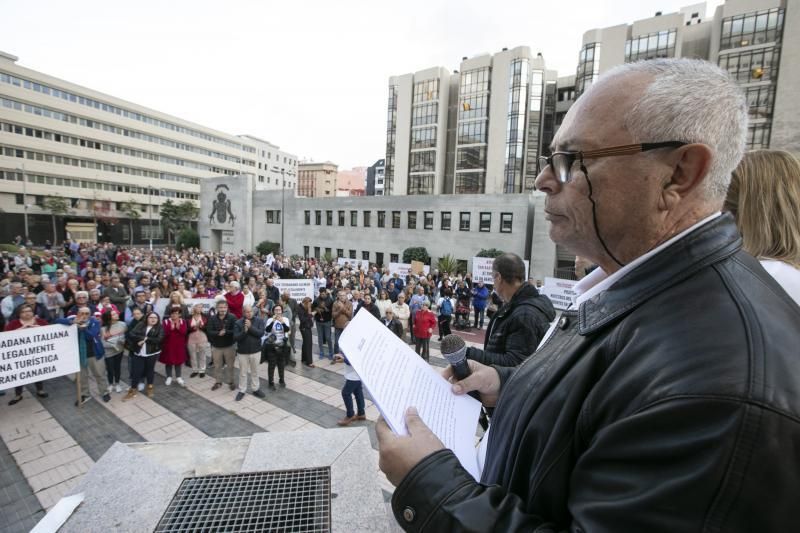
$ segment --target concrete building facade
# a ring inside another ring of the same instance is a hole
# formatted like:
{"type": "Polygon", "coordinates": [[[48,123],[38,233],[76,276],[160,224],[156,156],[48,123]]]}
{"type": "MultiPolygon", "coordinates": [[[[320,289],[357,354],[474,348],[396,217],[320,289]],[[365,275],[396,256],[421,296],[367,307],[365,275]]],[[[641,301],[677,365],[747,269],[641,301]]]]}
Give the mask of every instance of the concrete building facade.
{"type": "Polygon", "coordinates": [[[542,147],[550,142],[554,129],[554,100],[548,108],[546,97],[554,98],[556,91],[556,72],[546,70],[541,54],[534,56],[529,47],[522,46],[464,59],[451,75],[442,66],[389,79],[384,195],[427,194],[496,194],[532,191],[542,147]]]}
{"type": "Polygon", "coordinates": [[[0,205],[4,223],[0,225],[0,242],[10,242],[15,235],[23,235],[27,211],[28,234],[37,245],[54,238],[50,213],[44,207],[49,196],[68,199],[70,213],[56,220],[56,238],[61,241],[69,231],[76,238],[142,244],[152,237],[155,243],[165,242],[160,226],[159,206],[168,200],[178,203],[189,201],[198,204],[201,182],[215,175],[249,175],[261,190],[281,188],[282,179],[292,192],[297,183],[296,156],[256,137],[231,135],[95,91],[18,65],[16,56],[0,52],[0,205]],[[138,216],[130,215],[131,208],[138,216]]]}
{"type": "Polygon", "coordinates": [[[310,198],[319,197],[336,197],[338,166],[330,161],[320,163],[310,162],[301,162],[298,166],[298,178],[297,195],[310,198]]]}
{"type": "Polygon", "coordinates": [[[597,77],[614,66],[628,62],[659,57],[685,57],[705,59],[721,66],[739,83],[746,94],[750,109],[748,144],[749,149],[772,148],[800,152],[800,40],[790,37],[800,31],[800,0],[728,0],[715,9],[712,15],[707,15],[705,2],[682,8],[678,13],[664,14],[658,12],[656,16],[626,24],[587,31],[584,35],[575,80],[576,97],[581,95],[597,77]]]}
{"type": "Polygon", "coordinates": [[[435,263],[441,256],[450,255],[462,262],[463,270],[471,269],[470,260],[482,249],[494,248],[516,253],[531,262],[531,276],[541,279],[552,274],[556,263],[555,247],[548,237],[548,226],[544,216],[544,197],[543,193],[488,195],[408,195],[400,197],[370,196],[355,198],[314,198],[292,197],[252,189],[251,179],[246,177],[222,177],[203,181],[199,230],[203,249],[228,251],[251,250],[261,241],[280,242],[283,234],[285,253],[318,258],[326,255],[366,260],[381,265],[402,261],[402,251],[409,247],[425,246],[435,263]],[[220,206],[225,207],[223,219],[218,218],[220,206]],[[227,210],[228,206],[236,218],[232,222],[227,210]]]}

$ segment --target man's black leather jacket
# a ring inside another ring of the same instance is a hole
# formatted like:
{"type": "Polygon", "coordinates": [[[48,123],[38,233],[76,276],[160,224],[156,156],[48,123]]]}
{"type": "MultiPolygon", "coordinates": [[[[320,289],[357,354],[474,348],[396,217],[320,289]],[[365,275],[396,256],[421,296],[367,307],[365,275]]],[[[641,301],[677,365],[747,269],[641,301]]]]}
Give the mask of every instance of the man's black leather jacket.
{"type": "Polygon", "coordinates": [[[410,531],[440,531],[737,532],[797,531],[800,496],[800,308],[742,247],[733,219],[726,214],[700,227],[632,270],[607,290],[582,303],[577,310],[564,313],[555,332],[538,352],[516,368],[496,367],[503,385],[489,432],[488,450],[480,484],[468,475],[451,452],[445,450],[429,455],[404,478],[392,497],[397,522],[410,531]]]}

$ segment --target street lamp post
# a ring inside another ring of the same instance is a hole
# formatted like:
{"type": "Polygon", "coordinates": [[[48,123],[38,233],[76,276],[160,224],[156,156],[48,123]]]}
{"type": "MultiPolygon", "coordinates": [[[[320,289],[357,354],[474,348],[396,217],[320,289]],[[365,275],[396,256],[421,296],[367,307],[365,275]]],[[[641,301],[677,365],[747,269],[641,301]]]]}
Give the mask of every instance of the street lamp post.
{"type": "Polygon", "coordinates": [[[28,242],[28,238],[29,232],[28,215],[27,192],[27,177],[25,171],[24,162],[19,169],[22,175],[23,181],[23,199],[24,221],[24,239],[23,244],[28,242]]]}
{"type": "Polygon", "coordinates": [[[281,169],[282,181],[281,207],[281,255],[285,255],[284,232],[285,210],[285,169],[281,169]]]}
{"type": "Polygon", "coordinates": [[[149,201],[148,216],[148,226],[149,244],[149,248],[151,252],[153,249],[152,226],[152,188],[148,185],[148,197],[149,201]]]}

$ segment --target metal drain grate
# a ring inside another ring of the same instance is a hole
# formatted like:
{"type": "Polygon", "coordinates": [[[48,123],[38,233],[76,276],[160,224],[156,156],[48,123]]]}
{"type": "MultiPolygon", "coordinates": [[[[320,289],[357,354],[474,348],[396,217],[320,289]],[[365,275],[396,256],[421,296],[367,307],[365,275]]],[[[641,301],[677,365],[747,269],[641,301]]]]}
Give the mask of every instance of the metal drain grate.
{"type": "Polygon", "coordinates": [[[184,479],[156,528],[154,533],[167,532],[228,532],[275,531],[330,532],[330,467],[196,477],[184,479]]]}

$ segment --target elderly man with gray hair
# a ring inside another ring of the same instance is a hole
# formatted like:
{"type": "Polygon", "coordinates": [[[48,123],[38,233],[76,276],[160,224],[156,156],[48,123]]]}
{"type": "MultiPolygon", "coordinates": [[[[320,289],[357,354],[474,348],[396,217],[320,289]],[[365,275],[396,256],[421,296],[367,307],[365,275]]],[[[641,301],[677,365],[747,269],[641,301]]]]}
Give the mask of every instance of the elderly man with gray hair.
{"type": "Polygon", "coordinates": [[[457,394],[478,390],[483,406],[496,408],[475,458],[480,477],[476,481],[442,445],[412,409],[405,418],[410,436],[396,437],[383,421],[377,425],[381,468],[397,487],[391,500],[396,518],[407,530],[452,531],[785,531],[797,528],[797,504],[800,491],[800,396],[797,392],[800,381],[800,309],[753,257],[745,253],[732,216],[720,213],[731,174],[743,154],[747,132],[747,102],[740,88],[718,66],[695,59],[658,59],[619,66],[598,79],[573,105],[553,140],[553,153],[545,159],[535,185],[546,194],[545,210],[552,240],[599,266],[575,287],[578,296],[572,308],[564,312],[538,351],[517,368],[488,366],[470,360],[471,376],[456,382],[451,369],[444,370],[457,394]]]}

